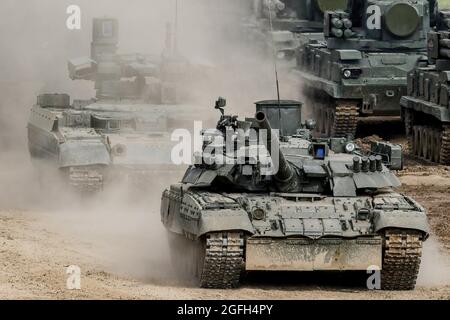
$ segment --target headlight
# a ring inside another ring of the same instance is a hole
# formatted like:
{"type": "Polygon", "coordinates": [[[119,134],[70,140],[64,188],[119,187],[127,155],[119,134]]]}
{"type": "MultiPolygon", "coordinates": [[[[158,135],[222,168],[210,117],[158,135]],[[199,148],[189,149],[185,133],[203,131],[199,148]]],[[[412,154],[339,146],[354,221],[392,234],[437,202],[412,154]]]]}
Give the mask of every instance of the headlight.
{"type": "Polygon", "coordinates": [[[348,68],[342,70],[342,74],[345,79],[355,79],[359,78],[362,72],[362,70],[358,68],[348,68]]]}
{"type": "Polygon", "coordinates": [[[354,143],[348,143],[345,147],[346,152],[349,153],[353,153],[355,151],[356,147],[354,143]]]}
{"type": "Polygon", "coordinates": [[[347,69],[348,70],[344,70],[343,74],[346,79],[347,77],[347,79],[351,78],[352,74],[352,73],[351,71],[347,69]]]}
{"type": "Polygon", "coordinates": [[[278,52],[277,54],[277,58],[280,60],[285,59],[286,57],[286,53],[284,52],[278,52]]]}

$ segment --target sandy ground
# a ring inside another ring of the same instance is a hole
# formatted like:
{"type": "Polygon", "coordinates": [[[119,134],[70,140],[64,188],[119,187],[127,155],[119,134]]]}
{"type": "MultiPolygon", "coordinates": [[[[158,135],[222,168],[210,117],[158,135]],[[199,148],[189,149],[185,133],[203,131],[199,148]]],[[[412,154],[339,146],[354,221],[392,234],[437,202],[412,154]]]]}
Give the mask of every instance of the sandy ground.
{"type": "MultiPolygon", "coordinates": [[[[400,174],[404,185],[401,190],[415,198],[427,208],[433,230],[432,238],[426,242],[422,266],[417,289],[410,292],[377,292],[365,290],[362,285],[365,274],[295,274],[256,274],[248,276],[240,289],[227,291],[219,290],[205,290],[194,288],[189,282],[181,281],[171,271],[164,231],[160,223],[157,205],[160,192],[157,188],[150,193],[150,197],[143,201],[118,200],[121,191],[81,206],[77,199],[59,199],[49,196],[39,197],[39,188],[30,187],[21,197],[34,200],[34,205],[22,205],[20,209],[11,209],[8,199],[4,198],[0,211],[0,299],[230,299],[450,299],[450,228],[449,208],[450,204],[450,168],[429,166],[410,162],[406,170],[400,174]],[[68,276],[65,271],[69,265],[78,265],[81,270],[81,290],[68,290],[66,284],[68,276]]],[[[2,173],[6,181],[12,174],[19,183],[23,176],[11,173],[2,173]]],[[[11,195],[20,192],[10,185],[11,195]]]]}

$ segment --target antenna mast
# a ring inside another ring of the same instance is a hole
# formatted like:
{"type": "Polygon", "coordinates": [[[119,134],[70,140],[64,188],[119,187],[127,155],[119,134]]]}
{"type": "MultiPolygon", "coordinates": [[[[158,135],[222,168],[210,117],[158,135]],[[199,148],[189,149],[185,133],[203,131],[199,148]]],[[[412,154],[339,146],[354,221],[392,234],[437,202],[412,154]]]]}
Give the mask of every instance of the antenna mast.
{"type": "Polygon", "coordinates": [[[174,49],[174,53],[177,54],[178,52],[177,36],[178,34],[178,0],[175,0],[175,18],[174,25],[175,23],[174,30],[174,40],[173,38],[174,43],[173,47],[174,49]]]}
{"type": "Polygon", "coordinates": [[[280,91],[278,74],[278,70],[276,52],[274,36],[273,31],[273,25],[272,18],[273,8],[272,3],[271,1],[268,5],[269,13],[269,18],[271,34],[272,48],[273,54],[272,54],[274,66],[276,83],[277,97],[279,109],[279,112],[281,112],[280,107],[281,107],[280,96],[280,91]]]}

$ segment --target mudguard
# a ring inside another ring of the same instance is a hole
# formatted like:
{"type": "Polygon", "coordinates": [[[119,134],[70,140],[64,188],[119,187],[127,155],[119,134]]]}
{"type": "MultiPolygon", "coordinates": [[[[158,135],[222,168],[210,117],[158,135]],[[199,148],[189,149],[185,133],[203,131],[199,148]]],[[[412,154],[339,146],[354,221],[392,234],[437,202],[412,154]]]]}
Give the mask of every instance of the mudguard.
{"type": "Polygon", "coordinates": [[[394,228],[416,230],[423,232],[426,238],[428,237],[430,230],[425,212],[426,211],[389,211],[375,210],[373,224],[374,222],[374,231],[378,232],[384,229],[390,228],[394,228]]]}
{"type": "Polygon", "coordinates": [[[242,209],[223,209],[219,210],[208,210],[202,211],[201,216],[198,232],[198,237],[211,232],[224,231],[231,231],[238,230],[247,232],[251,234],[255,232],[252,224],[246,211],[242,209]]]}
{"type": "Polygon", "coordinates": [[[68,141],[60,145],[59,164],[60,168],[78,166],[101,165],[109,165],[111,162],[111,158],[106,146],[100,141],[96,140],[86,141],[81,140],[77,141],[68,141]]]}
{"type": "Polygon", "coordinates": [[[195,237],[200,237],[206,233],[220,231],[232,231],[237,230],[247,232],[251,234],[255,232],[247,212],[243,209],[234,200],[219,194],[207,192],[190,192],[188,186],[185,190],[182,184],[171,185],[170,190],[166,190],[163,194],[161,205],[161,215],[162,221],[167,228],[173,232],[181,234],[184,233],[190,234],[195,237]]]}

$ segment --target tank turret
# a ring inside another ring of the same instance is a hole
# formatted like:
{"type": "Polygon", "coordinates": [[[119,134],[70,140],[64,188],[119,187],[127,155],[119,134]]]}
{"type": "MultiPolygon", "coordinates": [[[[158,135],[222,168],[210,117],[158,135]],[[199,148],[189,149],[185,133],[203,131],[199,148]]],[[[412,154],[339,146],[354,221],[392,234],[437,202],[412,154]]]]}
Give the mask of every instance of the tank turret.
{"type": "Polygon", "coordinates": [[[69,77],[73,80],[89,80],[95,82],[96,95],[97,99],[113,99],[141,100],[148,102],[162,104],[174,104],[178,103],[181,90],[178,84],[186,79],[194,68],[186,59],[178,54],[170,22],[166,26],[166,47],[160,57],[144,54],[118,54],[119,30],[119,23],[117,19],[111,18],[97,18],[93,20],[91,50],[90,57],[72,59],[68,61],[69,77]]]}
{"type": "MultiPolygon", "coordinates": [[[[327,166],[338,158],[345,161],[340,165],[349,166],[344,170],[347,175],[352,175],[353,155],[360,157],[367,156],[367,165],[377,170],[357,170],[365,173],[382,174],[387,180],[378,178],[370,185],[375,189],[399,184],[387,169],[388,165],[400,170],[402,164],[400,147],[387,143],[379,143],[371,147],[371,151],[366,154],[357,149],[353,142],[345,138],[333,138],[313,139],[309,133],[311,126],[310,120],[302,123],[300,113],[293,108],[293,104],[300,108],[302,104],[295,101],[281,100],[278,105],[278,112],[272,113],[270,117],[264,111],[257,111],[254,118],[248,118],[240,122],[237,116],[224,115],[224,99],[219,99],[215,108],[221,110],[221,117],[215,130],[203,130],[203,150],[195,155],[196,162],[186,173],[183,182],[198,185],[207,184],[221,188],[251,191],[304,192],[313,190],[318,193],[333,194],[338,191],[342,196],[355,194],[358,188],[350,184],[345,192],[328,183],[334,179],[332,171],[327,166]],[[289,122],[299,124],[295,132],[286,131],[289,122]],[[369,156],[377,157],[378,161],[369,161],[369,156]],[[290,115],[290,118],[281,116],[281,114],[290,115]],[[276,126],[270,125],[273,118],[276,126]]],[[[272,105],[276,100],[256,102],[257,109],[265,108],[270,111],[272,105]]],[[[363,175],[361,181],[368,178],[363,175]]]]}
{"type": "Polygon", "coordinates": [[[245,24],[252,42],[256,40],[261,48],[263,47],[268,55],[273,55],[273,49],[275,49],[277,58],[290,64],[295,61],[295,51],[302,42],[306,41],[317,41],[322,40],[324,13],[329,10],[344,10],[347,6],[350,0],[314,0],[310,1],[302,0],[253,0],[253,15],[245,24]],[[309,33],[307,40],[299,36],[300,33],[309,33]]]}
{"type": "Polygon", "coordinates": [[[323,24],[323,16],[326,11],[343,10],[347,7],[349,0],[315,0],[311,1],[301,0],[254,0],[254,12],[257,17],[269,19],[271,13],[274,23],[275,29],[284,28],[282,29],[289,28],[290,31],[298,32],[313,31],[321,31],[323,24]]]}
{"type": "Polygon", "coordinates": [[[342,11],[329,11],[325,13],[325,27],[324,32],[330,49],[360,49],[364,50],[395,49],[425,49],[426,45],[426,34],[430,27],[430,14],[429,10],[430,4],[426,1],[417,1],[395,0],[388,1],[366,0],[364,1],[351,1],[346,12],[342,11]]]}

